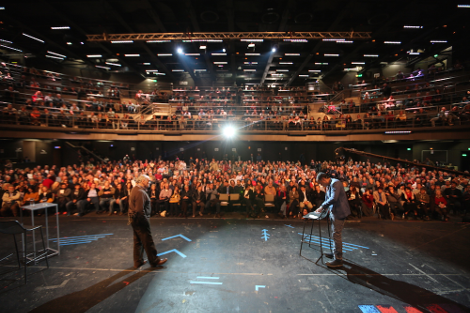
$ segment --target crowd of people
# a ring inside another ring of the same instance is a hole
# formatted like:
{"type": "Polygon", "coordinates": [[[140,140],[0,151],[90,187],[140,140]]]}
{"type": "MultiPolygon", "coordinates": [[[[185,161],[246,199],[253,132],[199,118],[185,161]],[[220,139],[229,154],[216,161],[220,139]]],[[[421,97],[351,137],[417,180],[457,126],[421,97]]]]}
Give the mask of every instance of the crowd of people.
{"type": "Polygon", "coordinates": [[[1,173],[2,195],[1,213],[2,217],[17,216],[21,207],[33,203],[49,202],[57,203],[60,214],[83,216],[89,212],[124,215],[127,209],[127,201],[137,177],[144,174],[151,177],[152,183],[147,191],[152,204],[152,216],[192,217],[215,214],[216,218],[230,211],[237,210],[249,217],[262,217],[299,218],[319,207],[325,198],[325,188],[316,182],[316,174],[321,171],[341,180],[345,188],[352,214],[349,218],[358,218],[375,215],[384,219],[414,219],[447,221],[450,214],[458,215],[467,213],[470,205],[470,185],[467,177],[454,175],[434,169],[428,170],[424,167],[395,164],[352,161],[322,162],[313,160],[309,163],[254,160],[241,161],[197,159],[164,161],[160,160],[131,160],[127,157],[122,160],[99,163],[75,164],[60,168],[55,165],[22,169],[14,168],[10,162],[1,173]]]}

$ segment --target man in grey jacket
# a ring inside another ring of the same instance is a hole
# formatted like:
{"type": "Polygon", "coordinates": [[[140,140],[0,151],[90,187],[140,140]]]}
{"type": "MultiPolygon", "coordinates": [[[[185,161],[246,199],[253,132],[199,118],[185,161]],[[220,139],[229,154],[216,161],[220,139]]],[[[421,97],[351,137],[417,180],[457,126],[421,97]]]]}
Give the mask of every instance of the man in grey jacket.
{"type": "Polygon", "coordinates": [[[146,191],[149,186],[150,179],[147,175],[142,175],[137,178],[135,187],[133,188],[129,197],[129,209],[128,213],[129,219],[129,223],[132,225],[134,237],[134,267],[137,268],[144,264],[143,255],[143,249],[146,252],[149,262],[152,267],[156,267],[165,263],[168,259],[160,259],[157,255],[157,251],[151,233],[149,220],[151,213],[150,199],[146,191]]]}
{"type": "Polygon", "coordinates": [[[348,201],[342,182],[335,178],[330,178],[327,173],[320,172],[317,176],[317,182],[326,188],[325,200],[315,212],[320,213],[324,210],[329,210],[331,225],[333,236],[333,255],[325,255],[330,258],[334,258],[334,260],[326,263],[327,267],[334,268],[342,267],[343,264],[342,259],[342,231],[344,227],[345,220],[351,213],[348,201]]]}

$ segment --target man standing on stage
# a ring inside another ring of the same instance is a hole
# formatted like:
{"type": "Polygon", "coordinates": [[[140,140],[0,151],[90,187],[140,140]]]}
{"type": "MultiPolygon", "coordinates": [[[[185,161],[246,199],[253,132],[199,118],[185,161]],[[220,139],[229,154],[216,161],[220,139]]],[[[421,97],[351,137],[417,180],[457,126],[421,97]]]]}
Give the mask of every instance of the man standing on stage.
{"type": "Polygon", "coordinates": [[[152,267],[156,267],[165,263],[168,259],[160,259],[157,255],[157,251],[151,233],[149,220],[151,212],[150,198],[145,190],[149,187],[150,179],[147,175],[142,175],[137,178],[135,187],[133,188],[129,197],[129,210],[128,214],[129,218],[129,223],[132,225],[134,237],[134,267],[137,268],[144,264],[143,255],[143,250],[144,248],[149,262],[152,267]]]}
{"type": "Polygon", "coordinates": [[[350,215],[351,213],[346,194],[342,182],[335,178],[330,178],[327,173],[320,172],[317,176],[317,182],[326,188],[326,193],[324,202],[321,205],[315,212],[319,213],[325,210],[329,210],[331,225],[333,236],[333,255],[325,255],[330,258],[334,258],[334,260],[325,264],[331,268],[337,268],[343,266],[342,257],[342,241],[341,237],[346,217],[350,215]]]}

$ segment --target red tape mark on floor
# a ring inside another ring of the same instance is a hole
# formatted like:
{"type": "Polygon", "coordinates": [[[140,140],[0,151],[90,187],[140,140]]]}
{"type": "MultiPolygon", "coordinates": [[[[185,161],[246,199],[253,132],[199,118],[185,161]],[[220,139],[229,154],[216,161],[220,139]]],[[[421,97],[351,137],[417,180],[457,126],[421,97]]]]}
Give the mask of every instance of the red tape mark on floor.
{"type": "Polygon", "coordinates": [[[423,313],[423,312],[411,306],[407,305],[403,305],[404,308],[407,313],[423,313]]]}
{"type": "Polygon", "coordinates": [[[376,306],[379,310],[382,313],[398,313],[392,306],[382,305],[376,305],[376,306]]]}
{"type": "Polygon", "coordinates": [[[448,312],[438,305],[436,304],[432,304],[425,307],[431,312],[434,313],[448,313],[448,312]]]}

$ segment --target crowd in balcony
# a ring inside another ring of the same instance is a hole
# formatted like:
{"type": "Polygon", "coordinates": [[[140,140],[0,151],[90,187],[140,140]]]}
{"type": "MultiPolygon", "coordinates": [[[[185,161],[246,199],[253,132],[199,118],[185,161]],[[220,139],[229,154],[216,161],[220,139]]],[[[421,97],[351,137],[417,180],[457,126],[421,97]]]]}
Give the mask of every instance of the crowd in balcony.
{"type": "Polygon", "coordinates": [[[430,169],[415,165],[363,162],[350,160],[344,161],[313,161],[307,163],[299,161],[264,161],[260,155],[247,161],[233,160],[198,159],[146,160],[134,160],[126,155],[123,159],[114,161],[96,162],[91,158],[80,164],[73,164],[60,168],[56,165],[19,169],[8,161],[1,173],[2,193],[1,215],[17,217],[22,206],[34,203],[53,202],[58,204],[60,214],[82,216],[91,212],[99,214],[126,214],[128,196],[138,176],[144,174],[150,176],[153,183],[148,191],[154,216],[195,217],[211,215],[218,217],[231,211],[236,211],[251,217],[300,219],[307,213],[320,206],[325,196],[325,189],[315,181],[317,173],[325,172],[343,182],[352,212],[350,219],[374,216],[385,219],[414,219],[447,221],[450,214],[459,216],[467,213],[470,207],[470,186],[468,177],[448,173],[444,170],[430,169]]]}

